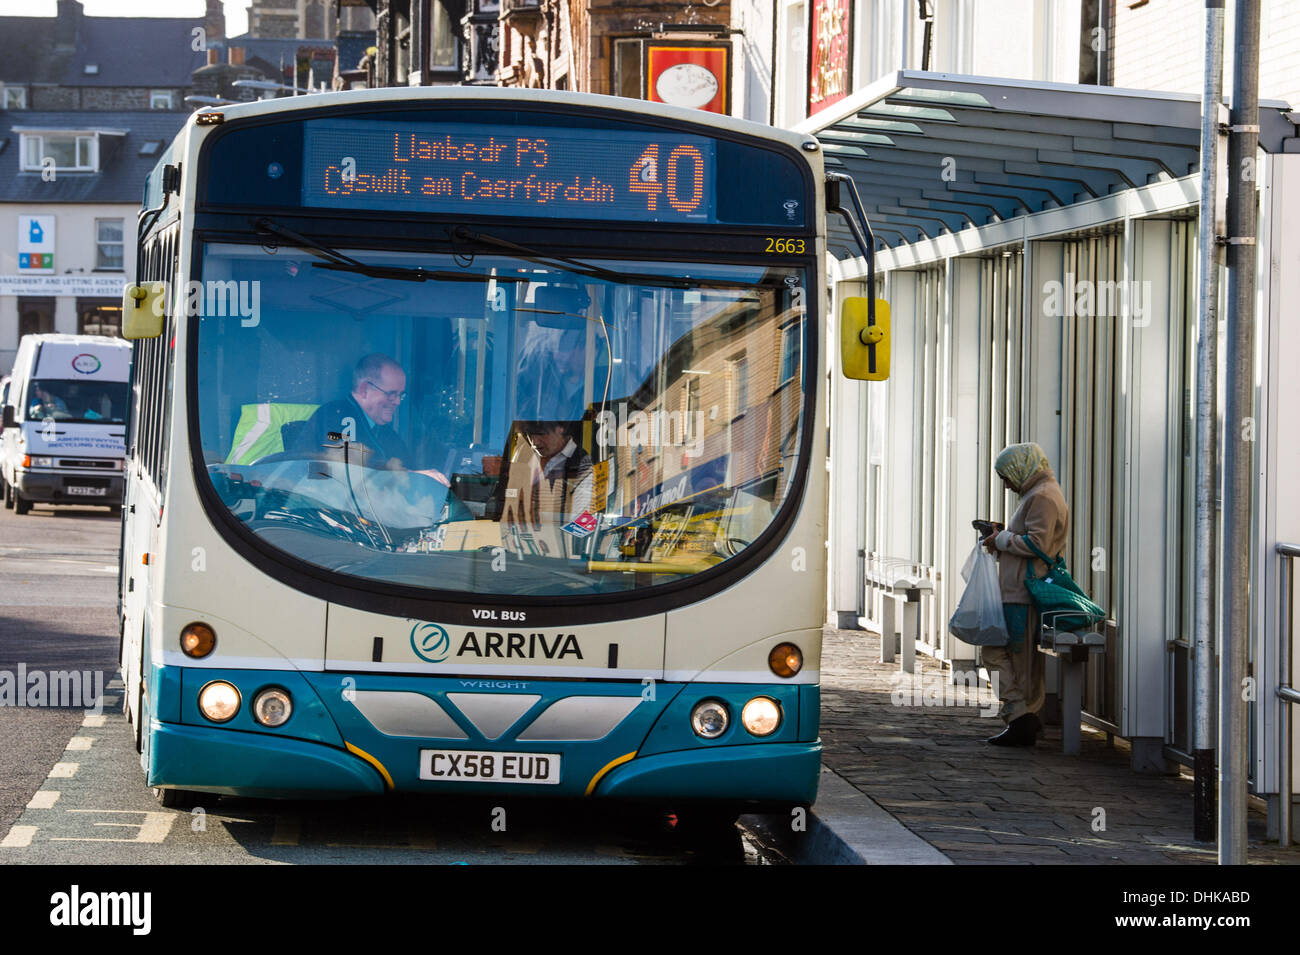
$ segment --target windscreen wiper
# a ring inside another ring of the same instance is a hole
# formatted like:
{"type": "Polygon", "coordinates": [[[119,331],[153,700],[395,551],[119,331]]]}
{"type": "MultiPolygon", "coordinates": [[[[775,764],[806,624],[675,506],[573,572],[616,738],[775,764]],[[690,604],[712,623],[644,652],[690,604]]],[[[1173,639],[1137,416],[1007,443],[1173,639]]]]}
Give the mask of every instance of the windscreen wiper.
{"type": "Polygon", "coordinates": [[[526,279],[468,272],[457,272],[441,270],[428,270],[421,267],[410,267],[372,264],[363,262],[283,227],[266,217],[251,220],[254,228],[259,234],[270,234],[286,239],[292,244],[325,260],[311,264],[318,268],[359,273],[368,277],[418,282],[431,281],[496,282],[522,282],[526,279]]]}

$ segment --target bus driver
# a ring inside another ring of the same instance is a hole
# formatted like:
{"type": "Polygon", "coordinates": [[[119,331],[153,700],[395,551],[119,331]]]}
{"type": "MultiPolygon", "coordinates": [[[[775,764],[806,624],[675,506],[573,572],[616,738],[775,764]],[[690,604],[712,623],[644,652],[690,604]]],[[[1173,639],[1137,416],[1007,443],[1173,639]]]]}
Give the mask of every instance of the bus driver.
{"type": "Polygon", "coordinates": [[[346,397],[323,405],[311,416],[301,434],[297,450],[314,450],[329,442],[329,432],[342,433],[349,443],[364,446],[369,455],[362,461],[368,466],[393,470],[408,469],[424,474],[448,485],[445,475],[435,469],[411,469],[415,456],[391,425],[398,407],[405,398],[406,373],[394,359],[379,353],[372,353],[361,358],[353,368],[351,393],[346,397]]]}

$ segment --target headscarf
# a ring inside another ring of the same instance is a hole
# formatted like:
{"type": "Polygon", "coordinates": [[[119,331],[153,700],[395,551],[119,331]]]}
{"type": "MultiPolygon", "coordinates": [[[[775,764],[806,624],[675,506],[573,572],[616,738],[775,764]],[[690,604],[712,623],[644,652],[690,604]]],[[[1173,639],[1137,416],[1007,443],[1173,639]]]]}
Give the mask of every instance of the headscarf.
{"type": "Polygon", "coordinates": [[[1045,454],[1038,444],[1030,442],[1010,445],[1001,451],[995,460],[995,469],[998,474],[1012,483],[1017,490],[1024,488],[1027,482],[1040,471],[1050,467],[1045,454]]]}

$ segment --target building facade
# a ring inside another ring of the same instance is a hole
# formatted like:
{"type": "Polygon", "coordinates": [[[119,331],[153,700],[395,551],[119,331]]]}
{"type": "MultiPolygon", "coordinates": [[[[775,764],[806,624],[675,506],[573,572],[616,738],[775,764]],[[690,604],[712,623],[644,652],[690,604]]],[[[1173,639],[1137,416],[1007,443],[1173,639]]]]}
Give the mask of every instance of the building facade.
{"type": "MultiPolygon", "coordinates": [[[[979,651],[948,635],[946,623],[962,591],[960,569],[975,542],[971,519],[1005,520],[1017,503],[993,478],[993,458],[1005,444],[1034,440],[1046,450],[1071,507],[1070,570],[1107,612],[1105,653],[1087,664],[1085,719],[1129,741],[1135,769],[1166,773],[1189,761],[1195,679],[1193,664],[1194,536],[1196,290],[1202,5],[871,0],[777,0],[774,47],[743,47],[743,115],[794,127],[821,140],[829,168],[854,178],[875,231],[879,286],[893,313],[892,377],[865,385],[831,376],[831,583],[827,609],[841,625],[884,626],[882,591],[864,583],[902,572],[922,580],[918,649],[959,668],[977,660],[979,651]],[[1168,63],[1149,55],[1169,47],[1168,63]]],[[[1292,623],[1277,619],[1282,570],[1273,545],[1300,542],[1294,446],[1284,424],[1300,412],[1300,389],[1286,372],[1300,343],[1285,315],[1300,271],[1300,155],[1287,63],[1300,51],[1290,31],[1291,4],[1265,2],[1261,54],[1260,150],[1255,165],[1260,213],[1256,409],[1248,423],[1256,462],[1251,567],[1219,569],[1226,579],[1248,573],[1251,591],[1250,666],[1260,689],[1250,708],[1252,790],[1277,805],[1278,729],[1273,688],[1296,677],[1278,670],[1279,649],[1292,623]]],[[[864,259],[833,221],[828,237],[835,299],[866,293],[864,259]]],[[[736,1],[736,23],[762,22],[765,4],[736,1]]]]}
{"type": "Polygon", "coordinates": [[[75,0],[59,0],[56,17],[0,17],[0,369],[8,371],[22,334],[45,332],[115,334],[119,326],[122,285],[135,266],[135,223],[144,178],[187,118],[195,71],[204,65],[209,40],[219,40],[224,27],[218,0],[210,0],[206,17],[176,19],[87,17],[75,0]],[[150,49],[148,57],[123,57],[123,49],[150,49]]]}

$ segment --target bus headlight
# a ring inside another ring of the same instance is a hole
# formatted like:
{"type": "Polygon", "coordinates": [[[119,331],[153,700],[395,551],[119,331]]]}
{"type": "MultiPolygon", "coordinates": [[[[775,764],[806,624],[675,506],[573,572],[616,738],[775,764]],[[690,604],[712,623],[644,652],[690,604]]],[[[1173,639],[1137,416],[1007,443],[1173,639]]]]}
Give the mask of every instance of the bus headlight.
{"type": "Polygon", "coordinates": [[[742,710],[742,724],[748,732],[755,736],[763,737],[771,735],[779,728],[782,720],[782,712],[778,703],[770,698],[766,697],[757,697],[750,700],[742,710]]]}
{"type": "Polygon", "coordinates": [[[200,622],[193,622],[183,628],[180,635],[180,642],[181,648],[186,655],[196,659],[208,656],[213,650],[215,646],[215,632],[208,624],[200,622]]]}
{"type": "Polygon", "coordinates": [[[198,703],[200,710],[205,717],[214,722],[226,722],[233,718],[239,710],[241,698],[236,686],[224,681],[213,681],[202,688],[199,694],[198,703]]]}
{"type": "Polygon", "coordinates": [[[691,722],[694,732],[701,737],[708,739],[714,739],[722,735],[726,730],[729,724],[729,716],[726,706],[718,700],[706,700],[696,704],[691,713],[691,722]]]}
{"type": "Polygon", "coordinates": [[[792,678],[801,670],[803,663],[803,654],[799,647],[791,643],[782,643],[773,648],[769,655],[768,663],[771,670],[775,675],[785,678],[792,678]]]}
{"type": "Polygon", "coordinates": [[[256,695],[253,705],[253,715],[257,722],[268,727],[278,727],[287,722],[291,715],[293,710],[291,698],[288,692],[278,687],[273,687],[262,690],[256,695]]]}

